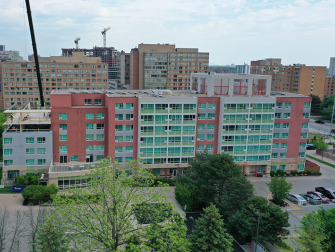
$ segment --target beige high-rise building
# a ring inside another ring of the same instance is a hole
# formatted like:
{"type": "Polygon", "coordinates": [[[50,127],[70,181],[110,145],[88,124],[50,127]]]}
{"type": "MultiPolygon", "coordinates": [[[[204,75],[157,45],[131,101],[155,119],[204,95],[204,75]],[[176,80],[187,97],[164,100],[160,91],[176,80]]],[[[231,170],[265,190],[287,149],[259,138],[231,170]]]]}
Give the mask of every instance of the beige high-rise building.
{"type": "Polygon", "coordinates": [[[310,95],[316,95],[323,99],[324,95],[324,91],[325,79],[327,68],[326,66],[307,66],[304,64],[281,65],[281,59],[276,59],[270,58],[268,59],[255,61],[251,61],[251,66],[250,73],[253,74],[272,75],[272,82],[271,91],[277,91],[288,92],[301,94],[309,96],[310,95]]]}
{"type": "Polygon", "coordinates": [[[130,53],[130,85],[131,89],[159,89],[182,90],[190,90],[190,73],[208,73],[209,53],[205,52],[199,52],[197,48],[176,48],[174,44],[142,44],[138,44],[138,48],[133,49],[130,53]]]}
{"type": "MultiPolygon", "coordinates": [[[[41,73],[43,92],[46,104],[50,104],[50,94],[52,90],[68,89],[71,90],[103,90],[108,88],[108,63],[101,63],[101,57],[85,57],[82,52],[74,52],[72,57],[50,56],[52,57],[39,57],[39,61],[41,73]]],[[[34,67],[34,62],[6,62],[0,63],[1,83],[2,96],[3,100],[0,105],[1,108],[8,108],[16,104],[19,108],[25,106],[29,103],[36,105],[40,104],[39,97],[39,92],[36,71],[34,67]]]]}

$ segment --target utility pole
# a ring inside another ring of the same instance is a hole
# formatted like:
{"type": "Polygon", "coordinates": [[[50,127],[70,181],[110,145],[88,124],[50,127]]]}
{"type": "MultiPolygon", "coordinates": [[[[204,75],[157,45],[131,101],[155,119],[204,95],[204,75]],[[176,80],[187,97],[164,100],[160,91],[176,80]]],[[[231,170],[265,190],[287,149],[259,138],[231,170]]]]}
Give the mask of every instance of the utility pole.
{"type": "Polygon", "coordinates": [[[331,129],[332,131],[333,118],[334,114],[335,100],[335,96],[332,97],[334,97],[334,101],[332,111],[331,121],[330,132],[330,136],[332,134],[331,129]]]}

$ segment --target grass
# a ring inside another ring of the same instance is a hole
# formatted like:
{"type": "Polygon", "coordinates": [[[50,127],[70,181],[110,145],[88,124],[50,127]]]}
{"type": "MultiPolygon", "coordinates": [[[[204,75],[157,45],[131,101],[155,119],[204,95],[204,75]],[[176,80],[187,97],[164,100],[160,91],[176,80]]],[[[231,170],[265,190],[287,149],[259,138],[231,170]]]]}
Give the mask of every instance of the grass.
{"type": "Polygon", "coordinates": [[[310,119],[316,120],[321,119],[322,119],[322,116],[311,116],[310,119]]]}
{"type": "Polygon", "coordinates": [[[0,194],[7,193],[12,193],[12,187],[11,186],[7,186],[3,188],[0,188],[0,194]]]}
{"type": "Polygon", "coordinates": [[[327,162],[323,161],[322,160],[306,154],[306,158],[307,157],[314,160],[323,163],[321,164],[325,164],[331,167],[335,168],[335,165],[332,164],[327,162]]]}
{"type": "Polygon", "coordinates": [[[276,248],[283,252],[292,252],[295,250],[291,249],[293,248],[289,246],[286,241],[280,240],[279,240],[274,243],[273,244],[276,248]]]}

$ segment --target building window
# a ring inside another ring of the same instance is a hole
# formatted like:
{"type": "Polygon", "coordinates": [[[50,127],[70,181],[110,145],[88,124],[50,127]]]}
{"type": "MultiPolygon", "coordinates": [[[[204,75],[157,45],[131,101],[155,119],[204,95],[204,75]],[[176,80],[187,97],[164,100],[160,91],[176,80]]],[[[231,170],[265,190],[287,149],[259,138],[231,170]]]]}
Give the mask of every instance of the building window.
{"type": "Polygon", "coordinates": [[[278,143],[273,143],[272,146],[273,149],[278,149],[279,145],[278,143]]]}
{"type": "Polygon", "coordinates": [[[275,118],[280,119],[281,117],[281,113],[275,113],[275,118]]]}
{"type": "Polygon", "coordinates": [[[45,137],[37,137],[37,143],[45,143],[45,137]]]}
{"type": "Polygon", "coordinates": [[[30,144],[34,143],[34,138],[32,137],[26,137],[26,144],[30,144]]]}
{"type": "Polygon", "coordinates": [[[115,125],[115,131],[123,131],[123,125],[115,125]]]}
{"type": "Polygon", "coordinates": [[[103,130],[104,128],[104,124],[97,124],[97,129],[99,130],[103,130]]]}
{"type": "Polygon", "coordinates": [[[102,105],[102,99],[94,99],[94,105],[102,105]]]}
{"type": "Polygon", "coordinates": [[[199,103],[199,109],[205,109],[206,107],[206,103],[199,103]]]}
{"type": "Polygon", "coordinates": [[[198,119],[201,120],[205,120],[205,114],[198,114],[198,119]]]}
{"type": "Polygon", "coordinates": [[[94,124],[86,124],[86,128],[87,130],[91,130],[94,129],[94,124]]]}
{"type": "Polygon", "coordinates": [[[208,119],[210,120],[214,120],[215,118],[215,114],[213,113],[208,113],[208,119]]]}
{"type": "Polygon", "coordinates": [[[97,119],[104,119],[104,113],[97,113],[97,119]]]}
{"type": "Polygon", "coordinates": [[[13,160],[4,160],[4,166],[12,166],[13,164],[13,160]]]}
{"type": "Polygon", "coordinates": [[[276,107],[278,108],[282,108],[282,103],[276,103],[276,107]]]}
{"type": "Polygon", "coordinates": [[[284,113],[284,117],[282,118],[286,119],[290,119],[290,113],[284,113]]]}
{"type": "Polygon", "coordinates": [[[133,125],[126,125],[126,131],[133,131],[133,125]]]}
{"type": "Polygon", "coordinates": [[[46,148],[37,148],[37,154],[40,155],[47,153],[46,152],[46,148]]]}
{"type": "Polygon", "coordinates": [[[97,155],[96,158],[97,161],[99,161],[103,159],[104,159],[104,155],[97,155]]]}
{"type": "Polygon", "coordinates": [[[289,128],[289,125],[291,124],[287,123],[283,123],[283,129],[285,129],[289,128]]]}
{"type": "Polygon", "coordinates": [[[286,158],[286,153],[280,153],[280,158],[286,158]]]}
{"type": "Polygon", "coordinates": [[[305,152],[299,152],[299,157],[305,157],[305,152]]]}
{"type": "Polygon", "coordinates": [[[123,136],[115,136],[115,142],[123,142],[123,136]]]}
{"type": "Polygon", "coordinates": [[[274,139],[279,139],[280,135],[279,133],[274,133],[273,136],[274,139]]]}
{"type": "Polygon", "coordinates": [[[123,103],[115,103],[115,108],[118,109],[123,109],[123,103]]]}
{"type": "Polygon", "coordinates": [[[94,150],[94,146],[92,145],[86,145],[86,151],[93,151],[94,150]]]}
{"type": "Polygon", "coordinates": [[[280,129],[280,125],[282,124],[279,123],[275,123],[274,126],[276,129],[280,129]]]}
{"type": "Polygon", "coordinates": [[[288,144],[286,143],[281,143],[281,149],[286,149],[288,144]]]}
{"type": "Polygon", "coordinates": [[[129,162],[133,161],[133,157],[125,157],[125,162],[129,162]]]}
{"type": "Polygon", "coordinates": [[[38,165],[45,165],[46,163],[46,159],[38,159],[37,162],[38,160],[38,165]]]}
{"type": "Polygon", "coordinates": [[[98,151],[104,151],[104,145],[96,145],[97,152],[98,151]]]}
{"type": "Polygon", "coordinates": [[[199,151],[203,151],[204,149],[204,145],[197,145],[197,150],[199,151]]]}
{"type": "Polygon", "coordinates": [[[35,163],[34,164],[34,159],[26,159],[26,165],[34,165],[35,163]]]}
{"type": "Polygon", "coordinates": [[[4,138],[4,144],[11,144],[12,142],[12,138],[4,138]]]}
{"type": "Polygon", "coordinates": [[[204,140],[204,134],[198,134],[197,136],[197,140],[202,141],[204,140]]]}
{"type": "Polygon", "coordinates": [[[206,149],[210,151],[214,150],[213,149],[213,145],[206,145],[206,149]]]}
{"type": "Polygon", "coordinates": [[[134,107],[133,103],[126,103],[126,109],[133,109],[134,107]]]}
{"type": "Polygon", "coordinates": [[[87,105],[92,105],[92,99],[85,99],[84,104],[87,105]]]}
{"type": "Polygon", "coordinates": [[[278,158],[278,153],[272,153],[271,156],[271,158],[278,158]]]}
{"type": "Polygon", "coordinates": [[[302,128],[308,128],[309,124],[308,126],[308,123],[302,123],[302,128]]]}
{"type": "Polygon", "coordinates": [[[60,135],[59,138],[60,141],[67,141],[68,140],[68,136],[66,135],[60,135]]]}
{"type": "Polygon", "coordinates": [[[78,162],[78,156],[70,156],[70,161],[73,162],[78,162]]]}
{"type": "Polygon", "coordinates": [[[208,108],[211,109],[215,109],[216,105],[215,103],[208,103],[208,108]]]}
{"type": "Polygon", "coordinates": [[[214,134],[207,134],[207,138],[206,136],[207,139],[205,140],[214,140],[214,134]]]}
{"type": "Polygon", "coordinates": [[[98,134],[96,135],[97,137],[98,142],[99,141],[103,141],[104,139],[104,134],[98,134]]]}
{"type": "Polygon", "coordinates": [[[115,153],[122,153],[123,151],[123,147],[115,147],[115,153]]]}
{"type": "Polygon", "coordinates": [[[62,130],[67,130],[67,124],[59,124],[59,129],[62,130]]]}
{"type": "Polygon", "coordinates": [[[304,108],[311,108],[311,103],[304,103],[304,108]]]}
{"type": "Polygon", "coordinates": [[[94,119],[94,113],[86,113],[86,119],[94,119]]]}
{"type": "Polygon", "coordinates": [[[303,113],[303,117],[304,119],[308,119],[310,116],[310,114],[308,113],[303,113]]]}
{"type": "Polygon", "coordinates": [[[214,124],[207,124],[207,130],[214,130],[214,126],[215,128],[214,124]]]}
{"type": "Polygon", "coordinates": [[[126,153],[130,153],[133,152],[133,146],[126,146],[126,153]]]}
{"type": "Polygon", "coordinates": [[[66,145],[61,145],[59,146],[60,148],[60,152],[67,152],[68,148],[68,146],[66,145]]]}
{"type": "Polygon", "coordinates": [[[67,113],[59,113],[59,119],[67,119],[67,113]]]}
{"type": "Polygon", "coordinates": [[[288,133],[282,133],[282,139],[288,139],[288,133]]]}
{"type": "Polygon", "coordinates": [[[301,138],[307,138],[307,133],[301,133],[301,138]]]}
{"type": "Polygon", "coordinates": [[[120,163],[122,163],[122,159],[123,161],[122,157],[115,157],[115,162],[120,163]]]}
{"type": "Polygon", "coordinates": [[[133,136],[126,136],[126,142],[133,142],[133,136]]]}
{"type": "Polygon", "coordinates": [[[126,120],[133,120],[133,114],[126,114],[126,120]]]}
{"type": "Polygon", "coordinates": [[[205,124],[198,124],[198,130],[205,130],[205,124]]]}
{"type": "Polygon", "coordinates": [[[289,103],[285,103],[285,108],[291,108],[291,105],[293,104],[289,103]]]}
{"type": "Polygon", "coordinates": [[[302,143],[300,143],[299,147],[302,148],[306,148],[306,143],[304,142],[302,143]]]}
{"type": "Polygon", "coordinates": [[[277,165],[271,165],[271,171],[276,171],[277,169],[277,165]]]}
{"type": "Polygon", "coordinates": [[[300,171],[304,171],[304,164],[299,164],[297,170],[300,171]]]}
{"type": "Polygon", "coordinates": [[[4,155],[10,155],[14,152],[13,151],[12,149],[4,149],[4,155]]]}
{"type": "Polygon", "coordinates": [[[123,120],[123,114],[115,114],[115,120],[123,120]]]}

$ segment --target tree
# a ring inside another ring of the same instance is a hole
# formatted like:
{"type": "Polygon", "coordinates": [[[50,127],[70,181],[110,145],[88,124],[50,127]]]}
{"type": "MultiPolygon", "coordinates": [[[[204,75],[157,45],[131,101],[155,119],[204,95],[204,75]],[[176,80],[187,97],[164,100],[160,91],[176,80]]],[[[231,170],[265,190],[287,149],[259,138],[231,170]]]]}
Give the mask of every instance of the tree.
{"type": "Polygon", "coordinates": [[[205,213],[196,221],[195,229],[190,237],[191,244],[191,250],[195,252],[202,251],[225,252],[229,252],[233,251],[232,244],[233,240],[232,236],[227,233],[224,227],[224,223],[218,209],[211,203],[210,206],[204,209],[205,213]]]}
{"type": "Polygon", "coordinates": [[[323,160],[323,151],[327,149],[328,149],[329,143],[325,143],[322,139],[316,139],[318,140],[313,140],[313,145],[316,149],[317,150],[321,151],[322,153],[322,162],[323,160]]]}
{"type": "Polygon", "coordinates": [[[259,240],[272,242],[278,240],[280,235],[284,235],[290,233],[286,228],[290,226],[288,222],[289,216],[287,212],[283,212],[280,207],[268,202],[264,197],[256,196],[250,198],[243,208],[243,209],[237,211],[235,214],[228,218],[227,227],[228,232],[238,239],[242,243],[249,242],[253,239],[256,240],[258,220],[258,215],[257,217],[256,212],[260,214],[259,233],[259,240]]]}
{"type": "Polygon", "coordinates": [[[312,96],[311,109],[311,114],[316,115],[320,115],[321,113],[321,107],[320,107],[322,102],[320,98],[318,97],[320,96],[314,95],[310,95],[311,98],[312,96]]]}
{"type": "Polygon", "coordinates": [[[194,204],[200,208],[207,207],[212,203],[219,209],[220,213],[226,218],[242,207],[248,199],[253,196],[253,186],[245,177],[242,173],[242,168],[234,162],[232,157],[224,153],[216,154],[208,154],[208,152],[198,153],[195,158],[191,159],[189,163],[190,167],[186,172],[186,174],[181,177],[180,182],[182,184],[188,184],[190,189],[194,184],[196,187],[192,189],[192,195],[194,204]]]}
{"type": "Polygon", "coordinates": [[[126,165],[126,171],[117,163],[108,158],[103,160],[91,170],[87,177],[88,183],[87,190],[73,188],[69,188],[67,195],[57,194],[53,200],[53,205],[56,211],[50,218],[54,220],[55,216],[59,221],[59,225],[63,227],[69,234],[67,238],[72,241],[76,241],[76,249],[81,250],[116,251],[127,246],[128,250],[134,248],[132,238],[137,237],[144,241],[149,239],[152,235],[150,227],[154,223],[165,223],[160,225],[161,232],[166,232],[167,238],[171,241],[178,241],[180,246],[186,242],[185,235],[187,230],[182,226],[186,224],[178,222],[180,227],[178,232],[174,230],[176,219],[171,217],[176,213],[172,205],[168,200],[165,193],[169,188],[164,184],[154,188],[149,187],[153,182],[155,178],[148,169],[144,168],[135,161],[126,165]],[[130,171],[134,172],[132,177],[128,175],[130,171]]]}
{"type": "Polygon", "coordinates": [[[285,178],[286,177],[272,177],[270,183],[267,183],[267,185],[272,194],[273,199],[276,204],[281,204],[282,200],[284,200],[289,193],[292,188],[292,183],[288,183],[285,178]]]}
{"type": "MultiPolygon", "coordinates": [[[[327,251],[327,244],[322,243],[325,241],[326,237],[325,231],[322,223],[315,212],[305,214],[301,222],[301,226],[294,228],[298,236],[291,238],[291,240],[298,250],[302,252],[318,252],[327,251]]],[[[333,251],[335,250],[330,250],[333,251]]]]}
{"type": "Polygon", "coordinates": [[[317,214],[315,215],[321,224],[321,226],[323,229],[325,234],[325,238],[322,242],[323,246],[327,252],[335,251],[335,209],[331,208],[327,210],[326,210],[322,207],[317,210],[317,214]]]}

